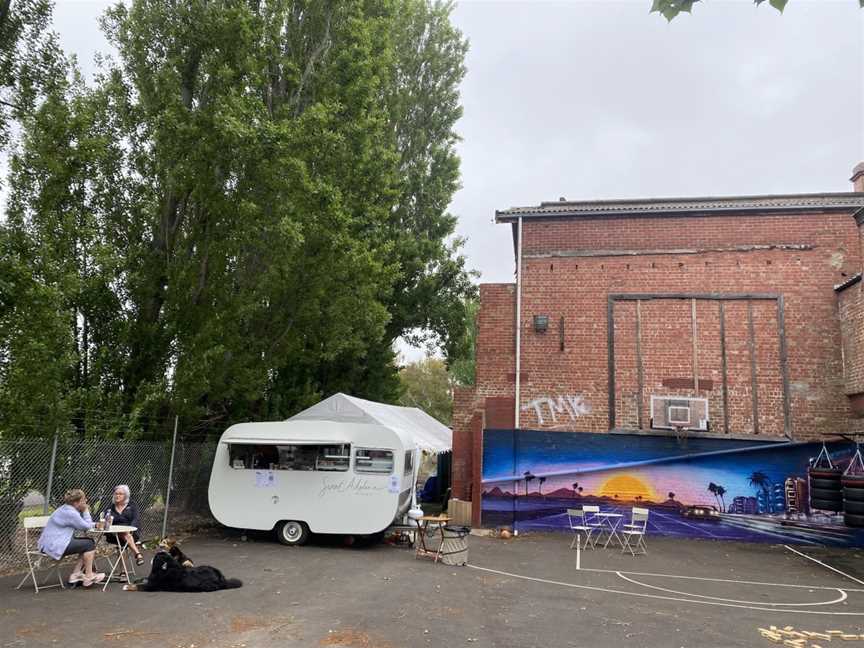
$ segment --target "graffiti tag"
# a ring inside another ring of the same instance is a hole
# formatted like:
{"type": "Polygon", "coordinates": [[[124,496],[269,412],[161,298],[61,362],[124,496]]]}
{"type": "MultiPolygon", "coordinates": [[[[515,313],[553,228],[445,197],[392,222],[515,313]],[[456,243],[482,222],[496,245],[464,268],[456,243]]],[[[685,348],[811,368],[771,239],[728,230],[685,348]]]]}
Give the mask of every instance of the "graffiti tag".
{"type": "Polygon", "coordinates": [[[534,399],[521,407],[522,411],[534,410],[540,425],[545,424],[544,411],[548,409],[548,414],[551,418],[552,423],[557,423],[557,414],[567,415],[571,421],[581,416],[591,413],[591,407],[583,398],[579,393],[574,395],[560,395],[556,397],[552,397],[546,396],[534,399]]]}

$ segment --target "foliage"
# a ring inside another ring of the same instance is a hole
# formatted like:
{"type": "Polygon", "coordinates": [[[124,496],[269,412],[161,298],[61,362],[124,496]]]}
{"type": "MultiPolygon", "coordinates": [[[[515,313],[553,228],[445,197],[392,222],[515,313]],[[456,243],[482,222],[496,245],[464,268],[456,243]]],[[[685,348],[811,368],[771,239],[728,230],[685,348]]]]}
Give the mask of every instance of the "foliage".
{"type": "Polygon", "coordinates": [[[65,61],[57,43],[56,35],[49,31],[52,3],[48,0],[0,0],[0,152],[8,146],[11,124],[19,121],[35,107],[47,92],[54,90],[57,84],[63,82],[65,61]]]}
{"type": "Polygon", "coordinates": [[[451,380],[444,361],[433,357],[428,357],[422,360],[407,365],[400,370],[399,374],[402,390],[402,394],[399,400],[400,405],[419,408],[438,420],[445,425],[449,426],[451,422],[453,405],[451,380]]]}
{"type": "Polygon", "coordinates": [[[475,294],[447,206],[459,183],[455,130],[467,43],[449,21],[452,4],[430,0],[382,0],[227,2],[139,0],[114,6],[103,18],[103,29],[119,55],[105,61],[93,85],[83,84],[70,63],[59,57],[60,77],[20,120],[21,142],[12,155],[7,218],[0,232],[0,423],[70,421],[82,433],[116,434],[162,437],[166,427],[152,424],[175,412],[192,422],[282,418],[336,391],[393,402],[400,392],[392,342],[400,336],[421,336],[454,357],[466,345],[466,300],[475,294]]]}
{"type": "Polygon", "coordinates": [[[454,383],[461,386],[475,385],[476,357],[476,345],[478,326],[477,318],[479,313],[479,300],[475,298],[464,300],[464,311],[466,315],[466,323],[465,334],[462,338],[462,343],[454,354],[450,357],[449,366],[451,377],[454,383]]]}
{"type": "MultiPolygon", "coordinates": [[[[654,0],[650,11],[659,13],[670,21],[682,12],[690,13],[694,4],[701,0],[654,0]]],[[[782,13],[788,3],[788,0],[768,0],[770,5],[782,13]]],[[[767,0],[754,0],[752,0],[758,6],[767,0]]],[[[858,0],[859,6],[864,9],[864,0],[858,0]]]]}

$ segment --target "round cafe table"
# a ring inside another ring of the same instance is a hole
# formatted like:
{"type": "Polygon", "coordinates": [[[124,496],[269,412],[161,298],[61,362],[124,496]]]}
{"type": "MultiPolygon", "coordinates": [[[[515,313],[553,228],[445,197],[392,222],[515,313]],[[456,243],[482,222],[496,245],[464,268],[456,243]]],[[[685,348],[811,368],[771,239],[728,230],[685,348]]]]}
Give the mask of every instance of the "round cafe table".
{"type": "Polygon", "coordinates": [[[101,535],[106,537],[106,542],[110,542],[109,536],[113,536],[114,541],[118,549],[118,556],[112,563],[111,556],[106,557],[111,567],[110,572],[105,580],[103,591],[106,590],[118,567],[121,566],[127,583],[131,582],[129,572],[126,561],[126,552],[128,548],[128,542],[121,538],[122,534],[136,532],[138,528],[134,526],[118,525],[113,525],[107,529],[101,529],[95,528],[90,530],[90,533],[101,535]]]}
{"type": "Polygon", "coordinates": [[[600,528],[601,530],[599,534],[601,539],[604,532],[609,534],[603,546],[605,549],[614,538],[623,549],[623,543],[618,533],[618,528],[623,518],[623,514],[611,512],[600,512],[593,515],[601,520],[600,528]]]}

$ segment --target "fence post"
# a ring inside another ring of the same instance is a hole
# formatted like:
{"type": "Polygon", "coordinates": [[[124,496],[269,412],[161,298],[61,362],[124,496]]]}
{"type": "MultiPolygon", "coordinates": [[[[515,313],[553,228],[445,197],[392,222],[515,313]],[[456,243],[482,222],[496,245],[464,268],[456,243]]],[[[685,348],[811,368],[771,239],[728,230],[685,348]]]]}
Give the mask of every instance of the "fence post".
{"type": "Polygon", "coordinates": [[[175,460],[176,441],[179,417],[175,414],[175,422],[172,442],[172,446],[166,495],[161,536],[163,539],[166,535],[167,523],[169,510],[171,489],[172,485],[174,458],[175,460]]]}
{"type": "Polygon", "coordinates": [[[45,496],[44,495],[43,512],[44,516],[48,514],[49,504],[51,497],[57,450],[59,432],[55,427],[55,433],[53,441],[52,452],[49,466],[48,479],[45,496]]]}

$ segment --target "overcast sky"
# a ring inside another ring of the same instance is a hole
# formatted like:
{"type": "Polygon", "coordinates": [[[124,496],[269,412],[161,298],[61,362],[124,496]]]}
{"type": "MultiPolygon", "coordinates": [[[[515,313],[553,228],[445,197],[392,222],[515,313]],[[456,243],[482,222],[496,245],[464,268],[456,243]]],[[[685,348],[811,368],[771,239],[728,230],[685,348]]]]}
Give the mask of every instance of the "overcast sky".
{"type": "MultiPolygon", "coordinates": [[[[782,16],[766,4],[758,8],[749,0],[706,0],[671,23],[649,12],[650,0],[542,2],[475,1],[459,2],[453,20],[471,41],[463,89],[464,116],[460,123],[463,186],[450,207],[459,218],[459,233],[469,239],[465,249],[471,266],[481,272],[481,282],[513,281],[514,266],[508,226],[492,224],[495,209],[566,197],[572,199],[849,191],[851,168],[864,158],[864,12],[855,0],[791,0],[782,16]]],[[[85,72],[91,70],[94,52],[108,49],[96,19],[110,3],[85,0],[58,0],[54,21],[65,49],[76,53],[85,72]]]]}
{"type": "MultiPolygon", "coordinates": [[[[484,282],[512,281],[514,267],[508,226],[492,224],[495,209],[566,197],[576,199],[834,191],[849,191],[851,167],[864,159],[864,13],[854,0],[791,0],[783,16],[766,5],[756,8],[750,0],[706,0],[671,23],[649,12],[650,0],[531,2],[460,2],[453,19],[471,41],[463,90],[464,116],[460,123],[463,188],[452,201],[471,266],[480,271],[484,282]]],[[[65,49],[76,53],[83,68],[91,71],[94,52],[108,50],[96,20],[110,3],[85,0],[58,0],[54,21],[65,49]]]]}

